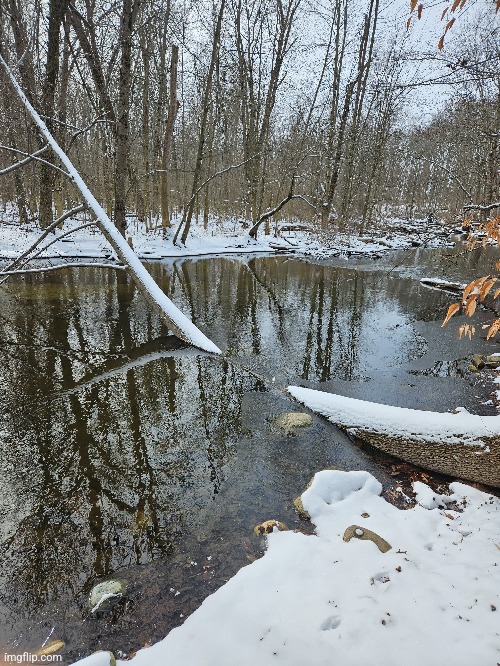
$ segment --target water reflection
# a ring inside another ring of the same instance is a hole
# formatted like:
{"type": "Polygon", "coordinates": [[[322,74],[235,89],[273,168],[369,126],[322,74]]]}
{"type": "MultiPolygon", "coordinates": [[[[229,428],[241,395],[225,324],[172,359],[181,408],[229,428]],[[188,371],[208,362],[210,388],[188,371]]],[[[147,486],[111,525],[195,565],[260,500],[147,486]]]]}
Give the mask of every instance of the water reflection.
{"type": "Polygon", "coordinates": [[[425,342],[416,332],[411,322],[413,305],[420,310],[419,300],[425,300],[425,309],[436,314],[446,301],[447,295],[426,291],[425,299],[420,298],[418,286],[396,277],[312,264],[280,257],[243,261],[224,259],[194,262],[186,261],[180,265],[155,264],[152,268],[155,278],[166,287],[169,279],[175,282],[175,300],[189,311],[200,325],[231,358],[237,358],[268,377],[274,377],[283,383],[302,379],[317,382],[324,382],[336,378],[344,380],[363,379],[373,370],[400,364],[422,355],[425,350],[425,342]],[[202,290],[193,292],[192,284],[214,285],[210,297],[202,290]]]}

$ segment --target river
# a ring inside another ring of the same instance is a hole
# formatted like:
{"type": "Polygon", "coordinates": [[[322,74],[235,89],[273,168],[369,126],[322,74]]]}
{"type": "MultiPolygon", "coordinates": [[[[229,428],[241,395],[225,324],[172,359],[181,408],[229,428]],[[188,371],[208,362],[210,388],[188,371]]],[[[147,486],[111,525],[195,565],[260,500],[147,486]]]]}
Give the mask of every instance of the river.
{"type": "MultiPolygon", "coordinates": [[[[125,655],[165,635],[236,571],[260,555],[263,541],[252,532],[255,525],[271,517],[285,522],[289,528],[311,529],[296,514],[293,502],[316,471],[324,468],[367,469],[384,482],[390,482],[384,466],[322,418],[313,416],[313,426],[286,433],[273,423],[280,413],[303,410],[285,394],[287,384],[297,384],[390,404],[442,411],[461,405],[476,413],[495,413],[487,398],[493,387],[467,370],[467,355],[498,351],[497,341],[457,341],[456,322],[441,330],[440,323],[453,296],[420,285],[419,278],[430,275],[464,280],[481,274],[482,253],[462,256],[458,250],[417,250],[371,259],[316,261],[287,256],[214,258],[153,263],[148,267],[165,292],[224,352],[223,358],[201,353],[171,337],[122,271],[84,267],[18,277],[0,289],[1,391],[0,530],[0,644],[20,651],[37,649],[49,634],[66,642],[65,657],[69,662],[98,648],[125,655]],[[95,583],[114,576],[126,585],[125,597],[109,612],[90,615],[87,596],[95,583]]],[[[492,314],[484,310],[479,317],[491,322],[492,314]]]]}

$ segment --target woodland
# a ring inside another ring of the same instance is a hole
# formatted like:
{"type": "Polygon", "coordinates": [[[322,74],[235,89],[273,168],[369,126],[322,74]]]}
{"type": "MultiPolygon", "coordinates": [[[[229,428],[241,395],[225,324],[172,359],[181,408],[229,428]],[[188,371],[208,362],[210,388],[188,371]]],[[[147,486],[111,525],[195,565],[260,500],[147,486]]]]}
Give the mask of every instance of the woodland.
{"type": "MultiPolygon", "coordinates": [[[[207,227],[215,220],[232,218],[255,236],[259,220],[269,233],[269,212],[315,225],[330,233],[347,229],[362,233],[391,216],[408,220],[433,217],[452,222],[463,218],[463,206],[491,207],[499,200],[500,102],[499,29],[494,2],[464,2],[432,10],[391,3],[299,0],[195,2],[172,0],[75,1],[3,0],[0,4],[0,53],[47,126],[123,235],[130,216],[142,221],[148,229],[185,243],[193,221],[207,227]]],[[[37,218],[43,229],[80,202],[73,186],[52,164],[58,164],[2,71],[0,119],[2,185],[0,196],[3,206],[15,205],[15,218],[22,224],[37,218]],[[36,153],[21,169],[11,167],[36,153]]]]}

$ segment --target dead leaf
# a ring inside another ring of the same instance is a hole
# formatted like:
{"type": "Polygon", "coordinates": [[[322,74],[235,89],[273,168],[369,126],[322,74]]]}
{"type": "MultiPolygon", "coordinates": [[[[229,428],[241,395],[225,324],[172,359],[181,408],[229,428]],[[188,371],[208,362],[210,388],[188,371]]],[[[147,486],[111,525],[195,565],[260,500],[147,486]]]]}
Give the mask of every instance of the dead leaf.
{"type": "Polygon", "coordinates": [[[449,320],[454,314],[460,310],[460,305],[459,303],[455,303],[451,305],[450,305],[447,312],[445,319],[442,324],[441,327],[443,327],[447,324],[449,320]]]}

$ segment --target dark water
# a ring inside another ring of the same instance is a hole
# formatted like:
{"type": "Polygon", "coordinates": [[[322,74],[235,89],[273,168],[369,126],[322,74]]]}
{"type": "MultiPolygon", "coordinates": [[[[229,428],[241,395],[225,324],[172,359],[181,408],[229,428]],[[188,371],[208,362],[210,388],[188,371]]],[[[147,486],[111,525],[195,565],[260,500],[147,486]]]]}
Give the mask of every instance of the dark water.
{"type": "Polygon", "coordinates": [[[312,427],[285,434],[272,424],[280,413],[300,409],[283,390],[291,382],[387,403],[443,410],[461,405],[487,413],[488,407],[480,404],[492,387],[484,387],[463,370],[466,354],[498,350],[498,344],[480,339],[458,344],[455,328],[438,328],[451,296],[422,287],[414,278],[424,272],[444,275],[442,250],[424,255],[405,253],[388,260],[344,264],[314,263],[283,257],[251,259],[210,259],[151,265],[154,277],[182,310],[226,353],[221,359],[188,348],[170,335],[121,272],[82,268],[27,276],[0,290],[1,394],[0,457],[0,648],[15,652],[38,648],[49,633],[65,641],[67,662],[101,647],[126,654],[164,636],[239,568],[260,555],[262,544],[252,527],[270,517],[282,520],[292,528],[301,526],[292,504],[314,472],[322,468],[367,469],[386,482],[386,472],[324,419],[314,417],[312,427]],[[126,583],[126,596],[111,612],[90,616],[87,598],[94,583],[115,576],[126,583]]]}

